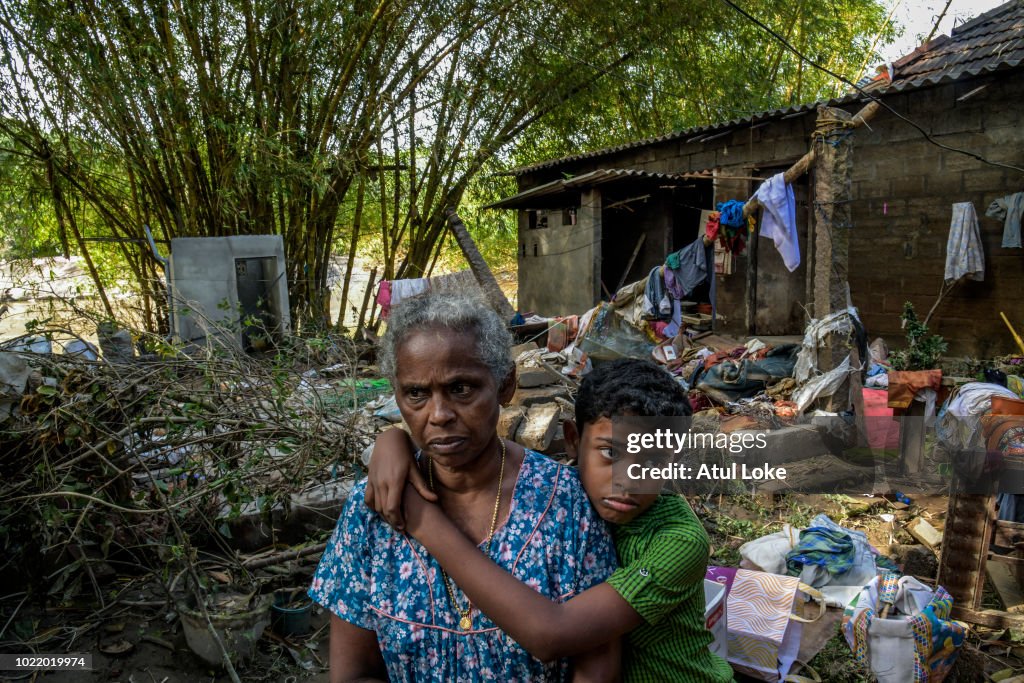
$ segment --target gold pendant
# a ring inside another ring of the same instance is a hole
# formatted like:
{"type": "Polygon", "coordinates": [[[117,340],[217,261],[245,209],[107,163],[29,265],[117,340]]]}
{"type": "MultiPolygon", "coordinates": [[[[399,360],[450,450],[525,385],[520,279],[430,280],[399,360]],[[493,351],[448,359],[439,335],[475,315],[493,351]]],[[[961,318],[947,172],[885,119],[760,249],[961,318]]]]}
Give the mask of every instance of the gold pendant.
{"type": "Polygon", "coordinates": [[[470,616],[466,615],[461,617],[459,625],[462,630],[467,631],[471,629],[472,625],[472,621],[470,616]]]}

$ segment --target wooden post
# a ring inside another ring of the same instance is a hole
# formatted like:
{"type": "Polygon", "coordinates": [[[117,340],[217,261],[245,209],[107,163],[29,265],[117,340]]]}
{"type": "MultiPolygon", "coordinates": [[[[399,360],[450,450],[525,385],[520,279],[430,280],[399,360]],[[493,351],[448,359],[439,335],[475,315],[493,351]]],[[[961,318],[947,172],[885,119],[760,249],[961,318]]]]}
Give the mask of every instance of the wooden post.
{"type": "MultiPolygon", "coordinates": [[[[813,305],[817,318],[847,308],[849,253],[849,232],[852,225],[852,115],[843,110],[823,106],[818,109],[817,127],[813,143],[817,161],[814,179],[814,197],[815,251],[813,280],[814,294],[813,305]]],[[[825,341],[824,353],[818,355],[824,372],[838,366],[848,354],[847,339],[840,340],[829,337],[825,341]]],[[[849,384],[847,378],[827,401],[826,410],[842,411],[849,408],[849,384]]]]}
{"type": "Polygon", "coordinates": [[[902,474],[911,475],[920,473],[924,469],[925,423],[925,403],[913,399],[904,414],[905,419],[900,419],[900,468],[902,474]]]}
{"type": "Polygon", "coordinates": [[[454,208],[449,207],[445,210],[449,226],[486,298],[491,305],[507,324],[515,315],[515,311],[500,288],[498,283],[483,257],[478,250],[471,236],[454,208]]]}
{"type": "Polygon", "coordinates": [[[748,335],[756,335],[757,299],[758,240],[756,234],[750,237],[747,252],[746,285],[746,292],[745,321],[748,335]]]}
{"type": "Polygon", "coordinates": [[[371,272],[364,295],[364,296],[357,324],[356,330],[357,336],[363,328],[368,305],[372,295],[378,269],[375,265],[371,272]]]}
{"type": "MultiPolygon", "coordinates": [[[[603,209],[601,190],[591,187],[582,190],[580,196],[580,208],[578,212],[578,224],[581,228],[589,230],[591,245],[589,249],[581,249],[578,258],[582,261],[589,257],[591,261],[591,301],[593,305],[601,300],[602,265],[603,251],[603,209]]],[[[586,283],[581,282],[578,286],[585,287],[586,283]]]]}

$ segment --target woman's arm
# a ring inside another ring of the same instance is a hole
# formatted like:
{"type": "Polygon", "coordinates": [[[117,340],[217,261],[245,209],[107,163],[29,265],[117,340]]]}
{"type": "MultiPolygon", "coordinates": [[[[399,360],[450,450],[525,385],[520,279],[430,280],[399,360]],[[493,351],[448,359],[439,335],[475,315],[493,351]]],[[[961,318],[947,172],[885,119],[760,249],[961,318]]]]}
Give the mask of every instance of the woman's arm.
{"type": "Polygon", "coordinates": [[[472,603],[536,658],[545,661],[586,653],[598,645],[607,643],[640,625],[643,618],[607,583],[600,583],[564,603],[557,603],[535,591],[494,563],[455,527],[439,507],[426,501],[408,486],[404,498],[406,529],[435,557],[451,578],[466,594],[472,603]]]}
{"type": "Polygon", "coordinates": [[[400,531],[404,530],[404,518],[402,512],[402,494],[408,481],[427,501],[437,502],[437,496],[429,488],[422,475],[415,466],[414,455],[414,445],[406,432],[396,427],[377,435],[369,464],[368,481],[364,496],[365,504],[375,511],[396,530],[400,531]]]}
{"type": "Polygon", "coordinates": [[[332,613],[330,621],[329,662],[330,666],[329,683],[354,683],[358,681],[387,681],[386,667],[374,632],[357,626],[341,619],[332,613]]]}

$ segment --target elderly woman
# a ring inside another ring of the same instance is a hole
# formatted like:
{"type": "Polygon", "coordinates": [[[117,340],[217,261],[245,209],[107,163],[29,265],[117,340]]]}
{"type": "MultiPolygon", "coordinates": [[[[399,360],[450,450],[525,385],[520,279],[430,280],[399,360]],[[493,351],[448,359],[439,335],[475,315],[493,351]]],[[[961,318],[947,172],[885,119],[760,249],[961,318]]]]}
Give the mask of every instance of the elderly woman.
{"type": "MultiPolygon", "coordinates": [[[[428,294],[402,302],[393,309],[379,352],[382,371],[392,380],[399,408],[420,451],[417,464],[435,492],[446,515],[495,562],[546,596],[563,600],[605,580],[615,567],[614,550],[604,525],[594,512],[573,470],[501,438],[495,433],[501,407],[515,391],[515,367],[509,355],[511,339],[500,318],[476,297],[428,294]]],[[[417,541],[395,530],[363,503],[366,481],[355,485],[318,568],[309,595],[332,613],[330,643],[331,683],[357,679],[473,681],[595,680],[618,674],[617,652],[604,646],[570,661],[541,662],[531,656],[480,612],[417,541]]]]}

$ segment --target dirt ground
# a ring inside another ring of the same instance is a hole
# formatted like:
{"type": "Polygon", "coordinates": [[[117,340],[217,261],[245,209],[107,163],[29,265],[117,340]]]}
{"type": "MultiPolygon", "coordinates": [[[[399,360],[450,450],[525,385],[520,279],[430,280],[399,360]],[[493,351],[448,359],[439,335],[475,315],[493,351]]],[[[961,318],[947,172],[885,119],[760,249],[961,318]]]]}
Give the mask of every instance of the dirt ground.
{"type": "MultiPolygon", "coordinates": [[[[98,618],[89,618],[89,609],[27,609],[20,612],[12,626],[16,633],[30,630],[32,647],[37,652],[92,652],[94,669],[90,672],[57,672],[6,678],[13,681],[160,683],[224,682],[231,680],[223,670],[207,665],[189,650],[179,617],[158,600],[152,586],[142,585],[119,603],[98,618]]],[[[737,496],[719,500],[690,500],[709,528],[713,544],[711,563],[736,567],[741,543],[779,529],[784,522],[804,526],[820,511],[847,527],[864,531],[875,546],[885,553],[891,543],[910,543],[900,523],[920,515],[941,529],[946,510],[945,497],[916,498],[907,510],[895,510],[883,499],[791,495],[780,497],[737,496]]],[[[271,683],[327,682],[328,615],[317,607],[312,616],[309,635],[284,639],[268,628],[258,642],[254,657],[236,668],[242,681],[271,683]]],[[[949,681],[980,681],[1000,672],[1024,672],[1024,647],[1019,634],[972,627],[967,644],[949,681]]],[[[806,627],[801,653],[827,682],[870,680],[854,660],[839,630],[842,611],[830,608],[820,623],[806,627]]],[[[277,570],[293,585],[302,585],[312,573],[317,558],[309,556],[277,570]]]]}

